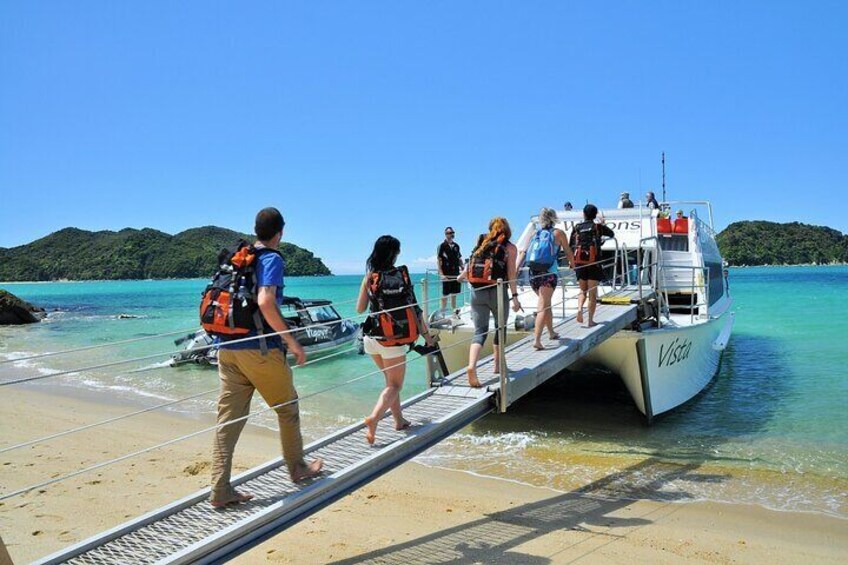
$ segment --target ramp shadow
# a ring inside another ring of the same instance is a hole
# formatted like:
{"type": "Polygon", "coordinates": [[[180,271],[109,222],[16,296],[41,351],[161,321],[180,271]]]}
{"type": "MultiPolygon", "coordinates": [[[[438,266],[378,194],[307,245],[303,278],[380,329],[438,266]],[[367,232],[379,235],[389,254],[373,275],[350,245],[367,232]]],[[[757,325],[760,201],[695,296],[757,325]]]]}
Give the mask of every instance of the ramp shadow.
{"type": "Polygon", "coordinates": [[[679,464],[651,458],[565,494],[491,514],[485,517],[402,543],[351,558],[333,562],[339,565],[358,563],[376,563],[414,565],[441,563],[484,563],[497,562],[533,565],[550,563],[550,558],[530,555],[515,550],[523,544],[556,531],[577,530],[605,536],[622,537],[634,529],[653,523],[645,518],[626,518],[610,515],[652,492],[649,497],[669,501],[689,499],[685,492],[662,493],[662,488],[666,483],[682,481],[719,481],[722,477],[697,474],[698,463],[679,464]]]}

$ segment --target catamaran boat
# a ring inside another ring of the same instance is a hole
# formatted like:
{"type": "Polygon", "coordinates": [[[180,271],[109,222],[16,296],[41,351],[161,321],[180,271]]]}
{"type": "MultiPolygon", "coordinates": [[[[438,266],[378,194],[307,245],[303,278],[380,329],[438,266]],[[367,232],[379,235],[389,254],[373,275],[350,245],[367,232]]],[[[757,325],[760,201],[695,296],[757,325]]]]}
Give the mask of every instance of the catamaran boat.
{"type": "MultiPolygon", "coordinates": [[[[281,306],[283,317],[289,327],[296,330],[293,334],[309,356],[320,356],[334,352],[346,346],[353,347],[359,341],[359,326],[351,321],[343,320],[329,300],[311,299],[302,299],[294,297],[285,297],[281,306]]],[[[183,350],[172,356],[171,367],[189,363],[217,366],[217,349],[214,338],[201,329],[196,332],[175,340],[175,345],[184,346],[183,350]],[[205,349],[197,350],[206,346],[212,346],[205,349]]]]}
{"type": "MultiPolygon", "coordinates": [[[[599,286],[599,304],[628,292],[630,296],[645,294],[645,300],[640,300],[639,318],[632,326],[618,332],[598,345],[569,369],[578,369],[584,363],[602,366],[620,376],[639,410],[650,420],[690,400],[706,387],[718,370],[722,354],[730,338],[734,318],[725,267],[716,242],[710,202],[665,202],[658,211],[645,208],[601,210],[607,224],[615,233],[615,237],[604,240],[601,250],[606,279],[599,286]],[[687,217],[675,220],[668,218],[668,211],[673,208],[690,209],[687,217]],[[707,222],[699,216],[706,212],[707,222]]],[[[467,365],[468,344],[473,333],[470,308],[466,305],[455,315],[440,310],[429,315],[431,326],[437,329],[448,370],[455,371],[467,365]]],[[[519,298],[523,311],[517,314],[510,311],[506,324],[508,345],[526,337],[532,330],[537,298],[530,288],[526,269],[521,270],[519,286],[519,298]]],[[[553,325],[575,316],[579,291],[573,270],[560,268],[560,286],[552,298],[553,325]]],[[[569,237],[575,225],[583,221],[582,212],[558,212],[558,227],[569,237]]],[[[519,249],[526,248],[538,227],[538,218],[533,216],[516,244],[519,249]]],[[[490,354],[492,339],[488,338],[482,355],[490,354]]]]}

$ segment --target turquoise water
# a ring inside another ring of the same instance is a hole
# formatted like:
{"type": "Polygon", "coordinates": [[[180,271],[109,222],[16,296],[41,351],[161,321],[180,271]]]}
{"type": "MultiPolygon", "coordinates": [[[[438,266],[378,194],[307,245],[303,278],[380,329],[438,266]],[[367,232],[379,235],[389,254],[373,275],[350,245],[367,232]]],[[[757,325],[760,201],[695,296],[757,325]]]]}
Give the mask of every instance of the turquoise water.
{"type": "MultiPolygon", "coordinates": [[[[736,315],[735,331],[717,379],[702,395],[647,428],[618,379],[602,372],[571,373],[539,389],[504,416],[491,416],[418,458],[424,462],[571,491],[618,472],[625,479],[603,488],[618,488],[618,495],[748,502],[779,509],[813,511],[848,517],[848,382],[845,368],[848,364],[848,267],[801,267],[733,269],[730,280],[736,315]]],[[[39,325],[0,328],[0,359],[190,329],[196,324],[196,307],[204,280],[0,284],[6,289],[51,311],[48,319],[39,325]],[[119,313],[140,316],[134,319],[117,319],[119,313]]],[[[157,366],[164,357],[119,367],[82,372],[23,385],[94,394],[111,402],[149,405],[205,390],[216,389],[216,372],[197,367],[175,368],[157,366]]],[[[312,440],[343,424],[357,421],[370,408],[383,382],[378,374],[303,401],[305,435],[312,440]]],[[[0,365],[0,380],[173,351],[172,337],[45,359],[0,365]]],[[[302,398],[375,370],[370,360],[353,352],[298,370],[296,380],[302,398]]],[[[287,295],[335,300],[342,315],[352,315],[360,278],[355,276],[288,279],[287,295]]],[[[423,390],[423,370],[420,361],[412,361],[404,396],[423,390]]],[[[178,406],[178,410],[208,414],[213,410],[215,394],[178,406]]],[[[261,416],[256,423],[271,426],[271,419],[261,416]]]]}

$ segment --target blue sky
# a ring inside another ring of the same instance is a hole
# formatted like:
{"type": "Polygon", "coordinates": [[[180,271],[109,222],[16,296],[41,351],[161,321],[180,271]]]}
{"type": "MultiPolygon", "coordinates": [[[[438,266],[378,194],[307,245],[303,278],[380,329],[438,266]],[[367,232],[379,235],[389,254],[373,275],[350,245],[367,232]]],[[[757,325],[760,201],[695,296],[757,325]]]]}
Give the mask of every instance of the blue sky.
{"type": "Polygon", "coordinates": [[[739,219],[796,220],[846,230],[848,127],[848,2],[316,2],[290,3],[138,2],[5,2],[0,12],[0,246],[17,246],[69,225],[90,229],[152,227],[171,233],[209,223],[249,231],[257,208],[277,205],[287,218],[287,239],[313,250],[337,272],[360,271],[375,236],[389,232],[401,238],[406,264],[431,256],[445,225],[453,224],[466,248],[492,215],[505,215],[520,226],[544,204],[560,207],[565,199],[612,206],[623,189],[634,195],[659,187],[661,151],[666,151],[669,197],[712,199],[719,228],[739,219]]]}

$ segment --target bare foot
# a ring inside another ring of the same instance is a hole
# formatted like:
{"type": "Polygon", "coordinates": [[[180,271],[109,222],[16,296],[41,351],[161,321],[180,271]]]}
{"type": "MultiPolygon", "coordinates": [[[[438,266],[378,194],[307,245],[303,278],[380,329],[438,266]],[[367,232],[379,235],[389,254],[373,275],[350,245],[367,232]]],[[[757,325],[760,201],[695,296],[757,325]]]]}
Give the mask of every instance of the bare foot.
{"type": "Polygon", "coordinates": [[[323,459],[316,459],[307,464],[302,464],[293,471],[291,473],[291,479],[295,482],[300,482],[315,477],[320,473],[323,466],[323,459]]]}
{"type": "Polygon", "coordinates": [[[590,328],[598,325],[597,323],[593,321],[589,321],[586,326],[588,328],[590,328]]]}
{"type": "Polygon", "coordinates": [[[218,501],[210,500],[210,504],[215,508],[222,508],[229,505],[239,504],[250,500],[254,498],[254,495],[247,493],[240,493],[236,491],[233,498],[226,500],[218,501]]]}
{"type": "Polygon", "coordinates": [[[369,444],[373,445],[375,441],[376,430],[378,421],[369,416],[364,419],[364,422],[366,426],[366,440],[369,444]]]}
{"type": "Polygon", "coordinates": [[[550,333],[549,337],[551,341],[552,340],[558,340],[560,339],[560,335],[554,332],[555,333],[550,333]]]}
{"type": "Polygon", "coordinates": [[[582,324],[584,320],[583,317],[582,311],[580,312],[578,312],[576,316],[576,321],[580,324],[582,324]]]}
{"type": "Polygon", "coordinates": [[[479,388],[483,386],[478,379],[476,372],[476,368],[469,367],[467,370],[469,385],[473,388],[479,388]]]}
{"type": "Polygon", "coordinates": [[[403,418],[398,419],[400,420],[395,420],[395,429],[399,431],[407,429],[411,427],[411,422],[403,418]]]}
{"type": "Polygon", "coordinates": [[[532,346],[538,351],[542,351],[546,349],[545,346],[540,343],[536,343],[532,346]]]}

